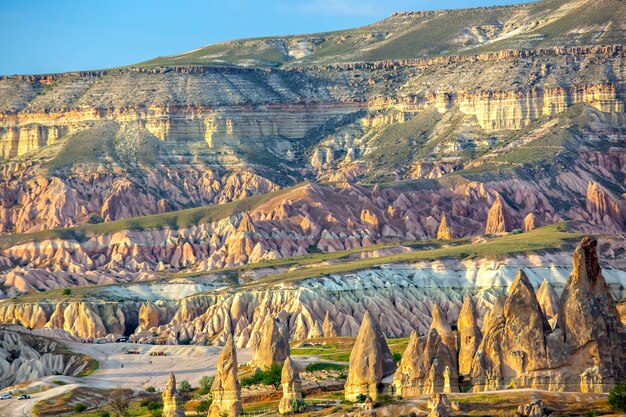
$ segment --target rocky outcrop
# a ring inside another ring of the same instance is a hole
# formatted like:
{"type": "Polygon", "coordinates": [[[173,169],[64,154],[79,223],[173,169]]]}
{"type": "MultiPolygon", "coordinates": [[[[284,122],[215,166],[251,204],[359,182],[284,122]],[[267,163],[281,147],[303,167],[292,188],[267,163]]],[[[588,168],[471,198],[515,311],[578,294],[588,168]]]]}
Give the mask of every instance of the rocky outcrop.
{"type": "Polygon", "coordinates": [[[293,406],[294,402],[302,401],[302,382],[296,365],[290,357],[287,357],[284,362],[281,377],[281,382],[283,393],[278,409],[280,414],[288,414],[293,412],[293,406]]]}
{"type": "Polygon", "coordinates": [[[448,417],[451,411],[459,409],[458,403],[450,401],[445,393],[433,393],[431,397],[428,402],[428,407],[431,410],[428,417],[448,417]]]}
{"type": "Polygon", "coordinates": [[[211,387],[212,401],[208,415],[210,417],[221,417],[226,414],[231,417],[240,415],[243,412],[241,400],[241,388],[237,376],[237,358],[235,346],[232,336],[228,336],[225,344],[218,358],[216,372],[214,381],[211,387]]]}
{"type": "Polygon", "coordinates": [[[511,231],[511,224],[509,212],[510,208],[503,201],[499,193],[497,194],[492,206],[489,210],[485,230],[485,234],[497,234],[511,231]]]}
{"type": "Polygon", "coordinates": [[[382,379],[394,373],[397,367],[377,322],[372,318],[370,313],[366,311],[363,316],[359,332],[350,356],[350,362],[348,376],[344,389],[346,400],[355,401],[358,395],[367,395],[375,401],[382,392],[382,379]]]}
{"type": "Polygon", "coordinates": [[[432,321],[430,329],[425,339],[421,339],[415,332],[411,335],[409,343],[403,355],[397,371],[394,376],[393,384],[396,395],[404,397],[412,397],[420,395],[447,392],[458,392],[458,381],[456,340],[449,324],[438,307],[434,304],[432,312],[432,321]]]}
{"type": "Polygon", "coordinates": [[[445,213],[441,216],[441,220],[437,231],[437,239],[448,240],[454,238],[453,233],[451,229],[451,226],[445,213]]]}
{"type": "Polygon", "coordinates": [[[545,316],[551,324],[556,323],[556,319],[558,315],[559,305],[559,299],[557,294],[553,286],[549,281],[544,279],[544,280],[538,289],[536,295],[538,301],[545,316]]]}
{"type": "Polygon", "coordinates": [[[458,355],[459,376],[468,377],[470,373],[472,361],[479,347],[482,340],[482,335],[478,326],[477,314],[474,303],[470,295],[466,294],[464,298],[463,304],[458,316],[457,325],[458,345],[459,357],[458,355]]]}
{"type": "MultiPolygon", "coordinates": [[[[617,381],[626,377],[626,333],[619,317],[614,300],[602,274],[597,254],[597,240],[584,238],[574,251],[573,258],[574,269],[561,296],[557,325],[564,343],[563,356],[568,358],[567,363],[575,366],[570,372],[580,374],[580,390],[584,392],[605,392],[617,381]]],[[[567,383],[575,386],[577,381],[574,374],[567,383]]]]}
{"type": "Polygon", "coordinates": [[[173,372],[171,372],[166,386],[162,393],[163,407],[163,417],[184,417],[185,413],[183,408],[184,402],[181,395],[176,388],[176,380],[175,376],[173,372]]]}
{"type": "Polygon", "coordinates": [[[0,389],[17,384],[37,380],[46,376],[57,375],[78,376],[89,367],[89,357],[69,352],[57,341],[42,337],[6,330],[0,330],[0,389]]]}
{"type": "Polygon", "coordinates": [[[542,307],[536,297],[533,288],[525,274],[520,271],[502,308],[497,303],[492,311],[485,319],[482,342],[473,360],[471,372],[473,389],[477,391],[510,387],[524,387],[544,389],[589,392],[605,392],[625,375],[626,335],[615,306],[615,302],[604,279],[597,257],[597,241],[589,238],[584,238],[574,251],[573,260],[574,269],[568,279],[558,304],[558,315],[554,330],[548,323],[542,307]]]}
{"type": "Polygon", "coordinates": [[[518,407],[516,415],[518,417],[544,417],[549,415],[549,411],[541,399],[530,402],[527,404],[523,404],[518,407]]]}
{"type": "Polygon", "coordinates": [[[528,213],[524,219],[523,225],[524,227],[524,231],[529,231],[534,230],[537,226],[537,221],[536,217],[534,213],[528,213]]]}
{"type": "Polygon", "coordinates": [[[330,319],[330,315],[329,311],[326,311],[324,318],[324,320],[322,326],[322,330],[324,338],[329,338],[336,337],[339,335],[338,334],[333,321],[330,319]]]}
{"type": "Polygon", "coordinates": [[[271,365],[283,363],[290,356],[289,337],[283,326],[278,323],[271,317],[266,317],[263,324],[258,345],[256,346],[252,362],[253,366],[263,369],[269,368],[271,365]]]}
{"type": "Polygon", "coordinates": [[[551,330],[538,302],[532,285],[524,272],[520,270],[511,286],[509,295],[504,304],[502,312],[494,311],[485,323],[486,327],[483,331],[483,340],[473,361],[471,369],[472,384],[475,390],[484,390],[501,389],[519,384],[533,384],[527,379],[523,379],[535,371],[548,368],[547,338],[551,330]]]}

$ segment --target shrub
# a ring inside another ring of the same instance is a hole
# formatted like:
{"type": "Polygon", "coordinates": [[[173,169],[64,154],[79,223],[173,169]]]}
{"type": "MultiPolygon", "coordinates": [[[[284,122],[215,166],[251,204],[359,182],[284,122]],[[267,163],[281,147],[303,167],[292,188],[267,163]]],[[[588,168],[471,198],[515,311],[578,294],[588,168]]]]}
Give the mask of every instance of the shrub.
{"type": "Polygon", "coordinates": [[[327,370],[335,370],[340,371],[345,370],[346,366],[346,365],[322,362],[316,362],[318,363],[313,363],[309,364],[305,367],[305,371],[310,372],[320,371],[327,370]]]}
{"type": "Polygon", "coordinates": [[[146,388],[146,392],[149,393],[156,393],[157,391],[155,387],[154,386],[150,386],[146,388]]]}
{"type": "Polygon", "coordinates": [[[150,417],[162,417],[163,415],[162,410],[160,409],[154,409],[156,410],[151,410],[150,415],[150,417]]]}
{"type": "Polygon", "coordinates": [[[110,413],[108,411],[104,411],[99,414],[99,417],[110,417],[110,413]]]}
{"type": "Polygon", "coordinates": [[[277,389],[280,385],[281,376],[282,370],[282,365],[277,364],[273,364],[266,370],[262,370],[258,371],[250,377],[241,379],[241,387],[248,387],[260,384],[268,386],[271,385],[277,389]]]}
{"type": "Polygon", "coordinates": [[[147,409],[152,411],[155,410],[159,410],[163,408],[163,403],[159,401],[148,401],[148,402],[146,405],[147,409]]]}
{"type": "Polygon", "coordinates": [[[608,400],[609,404],[614,411],[626,412],[626,384],[618,384],[610,391],[608,400]]]}
{"type": "Polygon", "coordinates": [[[367,398],[368,397],[364,394],[358,394],[356,397],[356,401],[359,402],[365,402],[365,401],[367,398]]]}
{"type": "Polygon", "coordinates": [[[214,377],[204,376],[200,379],[199,383],[200,391],[199,389],[201,395],[207,394],[209,392],[214,380],[214,377]]]}
{"type": "Polygon", "coordinates": [[[65,288],[62,293],[64,296],[68,296],[72,294],[72,293],[71,289],[67,288],[65,288]]]}
{"type": "Polygon", "coordinates": [[[398,363],[400,362],[402,358],[402,354],[397,352],[393,352],[392,355],[393,358],[396,363],[398,363]]]}
{"type": "Polygon", "coordinates": [[[87,408],[84,404],[80,403],[78,403],[73,407],[73,411],[77,413],[82,413],[82,412],[87,410],[87,408]]]}
{"type": "Polygon", "coordinates": [[[211,405],[212,401],[210,400],[203,400],[196,404],[195,409],[198,415],[202,415],[207,413],[211,405]]]}
{"type": "Polygon", "coordinates": [[[291,411],[294,413],[301,413],[305,411],[306,409],[306,404],[303,400],[293,399],[291,405],[291,411]]]}
{"type": "Polygon", "coordinates": [[[192,391],[192,389],[191,384],[186,380],[184,380],[180,382],[178,386],[178,391],[182,393],[187,393],[191,391],[192,391]]]}

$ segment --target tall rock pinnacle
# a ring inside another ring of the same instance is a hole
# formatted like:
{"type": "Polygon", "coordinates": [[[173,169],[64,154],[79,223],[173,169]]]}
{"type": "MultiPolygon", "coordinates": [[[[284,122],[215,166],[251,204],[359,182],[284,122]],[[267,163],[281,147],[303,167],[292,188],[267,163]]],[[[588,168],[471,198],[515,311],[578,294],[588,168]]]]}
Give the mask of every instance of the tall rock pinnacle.
{"type": "Polygon", "coordinates": [[[500,194],[497,194],[494,202],[488,213],[485,234],[495,234],[507,232],[511,230],[510,219],[506,204],[502,200],[500,194]]]}
{"type": "Polygon", "coordinates": [[[185,415],[183,408],[183,404],[184,402],[180,394],[176,388],[176,381],[175,376],[173,372],[171,372],[166,387],[162,393],[163,407],[163,417],[184,417],[185,415]]]}
{"type": "Polygon", "coordinates": [[[253,366],[263,369],[269,368],[273,364],[281,363],[289,356],[290,352],[289,342],[287,337],[281,330],[275,319],[267,317],[263,323],[260,339],[255,351],[252,361],[253,366]]]}
{"type": "Polygon", "coordinates": [[[459,356],[458,360],[459,366],[459,374],[463,376],[468,376],[470,372],[472,360],[482,340],[482,335],[478,326],[475,308],[474,304],[470,295],[466,293],[462,307],[459,314],[457,325],[459,352],[459,356]]]}
{"type": "Polygon", "coordinates": [[[237,359],[234,341],[232,336],[229,336],[217,361],[217,367],[214,381],[211,388],[213,399],[208,415],[210,417],[221,417],[225,413],[230,417],[237,416],[243,413],[241,398],[241,390],[237,375],[237,359]]]}
{"type": "Polygon", "coordinates": [[[279,413],[284,414],[292,413],[292,404],[296,401],[302,400],[302,382],[297,368],[291,357],[287,357],[284,363],[281,378],[281,382],[283,390],[283,395],[279,405],[279,413]]]}
{"type": "Polygon", "coordinates": [[[345,386],[345,398],[353,402],[360,393],[368,396],[375,400],[380,393],[380,384],[383,378],[394,373],[397,367],[377,322],[373,319],[368,311],[366,311],[363,318],[355,343],[350,356],[350,364],[348,377],[345,386]]]}

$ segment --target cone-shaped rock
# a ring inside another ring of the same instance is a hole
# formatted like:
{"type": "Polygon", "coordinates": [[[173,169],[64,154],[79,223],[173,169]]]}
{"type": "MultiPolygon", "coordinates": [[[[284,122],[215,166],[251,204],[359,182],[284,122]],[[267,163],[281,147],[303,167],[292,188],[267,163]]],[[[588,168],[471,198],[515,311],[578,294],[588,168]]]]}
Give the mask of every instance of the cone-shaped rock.
{"type": "Polygon", "coordinates": [[[542,388],[541,383],[526,375],[529,372],[546,368],[548,360],[547,353],[546,338],[551,329],[539,305],[532,285],[524,272],[519,271],[511,287],[501,315],[493,314],[488,317],[488,326],[483,333],[483,339],[471,367],[471,374],[474,390],[502,389],[510,385],[522,387],[533,387],[542,388]]]}
{"type": "Polygon", "coordinates": [[[292,412],[292,405],[294,401],[302,400],[302,382],[297,368],[291,357],[287,357],[284,363],[282,371],[281,380],[283,391],[283,395],[279,405],[279,413],[284,414],[292,412]]]}
{"type": "Polygon", "coordinates": [[[606,391],[618,380],[626,378],[626,336],[616,308],[615,302],[611,294],[601,271],[596,251],[597,241],[589,238],[584,238],[574,251],[573,260],[573,271],[569,277],[559,303],[558,328],[564,332],[565,354],[575,355],[577,364],[586,369],[579,369],[580,390],[584,392],[595,392],[606,391]]]}
{"type": "Polygon", "coordinates": [[[252,361],[253,365],[262,369],[268,368],[273,364],[278,364],[283,363],[290,353],[290,347],[286,332],[282,331],[278,323],[272,317],[267,317],[263,323],[260,339],[255,351],[252,361]]]}
{"type": "Polygon", "coordinates": [[[211,388],[213,399],[208,415],[210,417],[221,417],[224,413],[231,417],[239,415],[243,412],[241,400],[241,390],[237,375],[237,359],[235,345],[231,335],[227,339],[223,349],[218,358],[217,363],[215,378],[211,388]]]}
{"type": "Polygon", "coordinates": [[[444,213],[441,219],[438,230],[437,235],[437,239],[446,240],[452,239],[453,238],[453,234],[447,218],[446,214],[444,213]]]}
{"type": "Polygon", "coordinates": [[[329,316],[329,312],[327,311],[323,322],[322,327],[323,336],[326,338],[336,337],[339,335],[338,334],[335,327],[334,322],[331,321],[329,316]]]}
{"type": "Polygon", "coordinates": [[[429,332],[424,343],[416,333],[412,333],[409,343],[404,353],[397,372],[394,376],[394,386],[396,394],[403,397],[413,397],[425,394],[448,391],[458,391],[458,382],[456,342],[449,324],[438,307],[434,305],[432,314],[433,318],[429,332]]]}
{"type": "Polygon", "coordinates": [[[556,318],[558,314],[559,304],[559,299],[557,294],[552,285],[546,280],[544,280],[537,291],[537,298],[540,305],[544,314],[549,321],[556,318]]]}
{"type": "Polygon", "coordinates": [[[170,373],[170,376],[165,389],[162,394],[163,405],[163,409],[162,413],[163,417],[184,417],[185,415],[183,407],[184,402],[180,394],[176,388],[176,381],[174,373],[170,373]]]}
{"type": "Polygon", "coordinates": [[[507,206],[502,200],[502,199],[498,193],[494,202],[488,213],[485,234],[493,234],[504,233],[510,231],[510,220],[507,206]]]}
{"type": "Polygon", "coordinates": [[[459,374],[463,376],[468,376],[470,372],[472,360],[482,340],[482,335],[478,326],[475,307],[471,297],[468,293],[464,298],[464,301],[458,317],[457,327],[459,351],[459,356],[458,360],[459,366],[459,374]]]}
{"type": "Polygon", "coordinates": [[[350,356],[349,374],[345,386],[345,398],[353,402],[360,393],[369,396],[375,400],[380,393],[380,384],[383,378],[394,373],[397,367],[388,347],[385,339],[376,321],[372,318],[370,314],[366,311],[363,318],[355,343],[350,356]]]}

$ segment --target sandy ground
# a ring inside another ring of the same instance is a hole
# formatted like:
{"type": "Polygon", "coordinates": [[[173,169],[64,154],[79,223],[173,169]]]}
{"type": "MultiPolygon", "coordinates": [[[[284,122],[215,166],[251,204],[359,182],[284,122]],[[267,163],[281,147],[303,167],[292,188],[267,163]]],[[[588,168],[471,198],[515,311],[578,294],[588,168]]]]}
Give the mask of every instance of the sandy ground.
{"type": "MultiPolygon", "coordinates": [[[[101,388],[110,388],[120,386],[135,389],[144,389],[151,385],[161,391],[165,386],[170,372],[174,372],[178,381],[187,379],[192,385],[196,385],[202,376],[214,374],[218,355],[222,348],[199,346],[159,346],[124,343],[96,344],[87,344],[63,341],[71,351],[91,356],[99,362],[99,369],[89,376],[80,378],[59,376],[51,376],[32,383],[27,389],[32,392],[32,399],[19,401],[15,399],[0,401],[0,416],[4,417],[31,416],[33,407],[36,402],[63,394],[79,386],[87,386],[101,388]],[[164,351],[168,356],[149,356],[149,352],[164,351]],[[61,386],[53,384],[52,380],[62,380],[68,384],[61,386]],[[140,354],[125,354],[130,349],[139,351],[140,354]],[[45,392],[36,392],[43,388],[45,392]]],[[[251,360],[252,352],[248,349],[238,349],[238,363],[243,364],[251,360]]]]}

